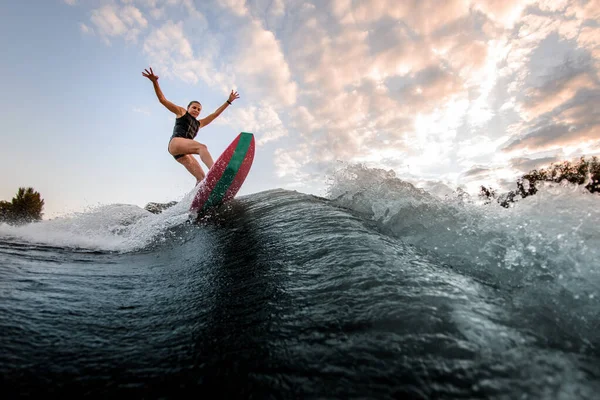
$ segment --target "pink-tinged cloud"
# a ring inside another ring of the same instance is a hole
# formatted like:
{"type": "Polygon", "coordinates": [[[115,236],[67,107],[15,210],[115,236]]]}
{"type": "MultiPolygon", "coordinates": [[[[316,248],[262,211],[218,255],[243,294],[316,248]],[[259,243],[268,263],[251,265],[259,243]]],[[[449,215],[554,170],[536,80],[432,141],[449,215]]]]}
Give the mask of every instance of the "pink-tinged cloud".
{"type": "Polygon", "coordinates": [[[576,18],[582,20],[587,20],[596,21],[600,20],[600,0],[589,0],[587,1],[574,1],[568,2],[569,4],[566,10],[566,15],[572,15],[576,18]]]}
{"type": "Polygon", "coordinates": [[[245,82],[245,86],[258,98],[269,100],[273,104],[280,104],[284,106],[292,106],[296,101],[298,88],[296,83],[292,80],[290,69],[280,44],[273,33],[265,29],[258,22],[252,22],[244,27],[240,35],[233,66],[235,70],[236,78],[239,82],[245,82]]]}
{"type": "Polygon", "coordinates": [[[504,148],[504,151],[511,152],[526,149],[530,151],[538,151],[550,149],[559,149],[565,146],[574,146],[585,143],[594,143],[600,141],[600,89],[594,90],[582,90],[572,99],[550,115],[542,119],[527,133],[504,148]]]}
{"type": "MultiPolygon", "coordinates": [[[[578,72],[574,75],[546,82],[542,87],[533,87],[526,90],[526,96],[523,102],[523,115],[526,120],[532,120],[542,115],[552,111],[561,105],[566,103],[574,98],[576,94],[582,90],[591,89],[598,87],[595,77],[588,71],[578,72]]],[[[577,123],[577,121],[571,121],[571,123],[577,123]]]]}

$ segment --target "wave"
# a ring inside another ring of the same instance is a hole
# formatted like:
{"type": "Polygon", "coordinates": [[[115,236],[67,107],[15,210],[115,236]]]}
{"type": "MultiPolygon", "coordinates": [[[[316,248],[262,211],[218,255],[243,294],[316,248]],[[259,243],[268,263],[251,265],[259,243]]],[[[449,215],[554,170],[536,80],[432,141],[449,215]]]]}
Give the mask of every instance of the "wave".
{"type": "MultiPolygon", "coordinates": [[[[340,207],[367,221],[371,221],[381,233],[401,240],[437,257],[443,262],[483,279],[498,279],[518,285],[524,280],[576,277],[600,286],[599,272],[594,261],[600,259],[600,196],[575,185],[548,184],[540,186],[538,194],[519,201],[507,209],[495,203],[486,204],[460,191],[453,191],[443,184],[430,185],[431,190],[427,191],[397,177],[394,172],[354,165],[345,165],[330,176],[326,199],[332,207],[340,207]]],[[[153,214],[137,206],[120,204],[106,205],[84,212],[18,227],[0,224],[0,238],[64,247],[123,252],[137,251],[168,240],[176,229],[188,221],[188,210],[193,194],[193,189],[175,205],[159,214],[153,214]]],[[[235,200],[250,204],[269,201],[269,194],[285,193],[304,196],[305,201],[310,201],[311,196],[281,189],[244,196],[235,200]]],[[[228,207],[224,207],[212,216],[218,218],[228,207]]],[[[261,214],[257,212],[254,216],[260,224],[261,214]]],[[[272,207],[282,206],[278,202],[273,202],[272,207]]],[[[280,217],[286,218],[282,209],[280,217]]]]}
{"type": "Polygon", "coordinates": [[[334,204],[350,209],[375,222],[382,232],[434,253],[449,262],[460,265],[465,263],[472,268],[497,268],[513,272],[522,269],[544,271],[567,268],[578,273],[597,273],[593,260],[600,260],[600,195],[589,193],[583,186],[547,183],[540,186],[538,194],[521,200],[508,209],[500,206],[496,203],[486,204],[462,191],[436,196],[396,177],[395,172],[368,168],[358,165],[349,165],[333,173],[328,193],[334,204]]]}

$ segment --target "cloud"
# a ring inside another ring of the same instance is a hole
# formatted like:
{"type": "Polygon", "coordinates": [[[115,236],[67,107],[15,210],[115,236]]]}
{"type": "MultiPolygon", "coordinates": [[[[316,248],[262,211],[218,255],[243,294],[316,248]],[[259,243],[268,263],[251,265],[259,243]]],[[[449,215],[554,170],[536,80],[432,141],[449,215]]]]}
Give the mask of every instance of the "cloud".
{"type": "Polygon", "coordinates": [[[120,13],[120,17],[123,22],[128,26],[132,27],[137,26],[144,28],[148,25],[147,21],[142,14],[140,10],[135,7],[131,6],[126,6],[121,9],[120,13]]]}
{"type": "Polygon", "coordinates": [[[600,30],[600,0],[407,0],[346,0],[287,2],[280,0],[230,0],[202,2],[190,0],[131,0],[106,4],[92,12],[92,25],[81,24],[82,33],[94,31],[105,40],[120,38],[132,41],[141,39],[143,52],[160,73],[193,84],[200,81],[226,91],[235,87],[244,98],[253,99],[250,106],[230,112],[221,123],[241,124],[257,133],[258,143],[274,145],[277,173],[281,178],[305,180],[307,166],[322,165],[338,160],[367,162],[397,168],[410,164],[411,172],[431,180],[435,176],[470,181],[481,179],[507,180],[526,164],[597,149],[600,142],[600,30]],[[279,140],[293,131],[292,140],[279,140]]]}
{"type": "Polygon", "coordinates": [[[553,114],[540,119],[523,137],[514,141],[504,148],[504,151],[511,152],[516,150],[527,149],[539,151],[543,149],[554,148],[559,149],[567,145],[572,145],[590,142],[600,141],[600,110],[598,106],[600,102],[600,88],[593,90],[581,90],[570,100],[556,109],[553,114]]]}
{"type": "Polygon", "coordinates": [[[234,14],[238,16],[244,16],[248,14],[248,10],[246,6],[246,0],[221,0],[218,2],[219,6],[226,8],[234,14]]]}
{"type": "Polygon", "coordinates": [[[125,34],[127,31],[127,27],[123,21],[118,16],[118,8],[113,5],[107,5],[92,12],[91,20],[98,29],[99,33],[106,36],[119,36],[125,34]]]}
{"type": "Polygon", "coordinates": [[[598,74],[599,64],[593,53],[593,37],[585,28],[580,30],[579,37],[566,32],[567,36],[561,35],[559,27],[548,21],[552,29],[545,32],[547,36],[538,41],[535,48],[529,53],[528,63],[522,66],[528,75],[516,74],[517,108],[522,121],[513,141],[503,149],[507,152],[531,152],[554,149],[558,150],[566,146],[575,147],[582,144],[585,149],[600,139],[600,111],[596,105],[600,99],[600,80],[598,74]]]}
{"type": "Polygon", "coordinates": [[[592,57],[596,63],[596,71],[599,67],[600,61],[600,26],[584,26],[579,32],[577,39],[578,43],[581,48],[587,49],[592,57]]]}
{"type": "Polygon", "coordinates": [[[477,0],[472,2],[472,6],[486,15],[486,17],[495,23],[499,24],[504,28],[512,28],[520,19],[520,17],[525,8],[534,1],[522,0],[477,0]]]}
{"type": "Polygon", "coordinates": [[[65,4],[72,6],[76,5],[78,0],[63,0],[65,4]]]}
{"type": "Polygon", "coordinates": [[[281,120],[276,110],[271,105],[261,101],[258,105],[254,105],[240,109],[235,109],[224,118],[220,118],[216,122],[244,128],[242,130],[254,133],[257,140],[257,145],[261,146],[269,142],[275,141],[283,137],[288,135],[288,131],[281,120]]]}
{"type": "Polygon", "coordinates": [[[533,170],[547,167],[551,164],[557,162],[561,160],[561,158],[553,156],[554,157],[546,157],[534,159],[518,157],[510,160],[510,166],[515,169],[523,173],[527,173],[533,170]]]}
{"type": "Polygon", "coordinates": [[[278,148],[274,151],[274,164],[278,166],[276,173],[278,177],[283,178],[285,177],[290,178],[294,181],[299,182],[305,181],[310,175],[305,170],[304,166],[310,162],[310,149],[308,145],[304,144],[291,149],[278,148]]]}
{"type": "Polygon", "coordinates": [[[161,74],[172,77],[176,77],[185,82],[196,83],[200,80],[207,82],[211,82],[211,77],[218,80],[220,75],[210,75],[213,69],[212,60],[208,53],[203,57],[196,57],[191,44],[183,30],[183,22],[174,22],[169,20],[160,27],[152,31],[145,40],[143,46],[143,51],[148,57],[151,63],[157,66],[157,73],[160,69],[161,74]]]}
{"type": "Polygon", "coordinates": [[[575,1],[569,2],[569,5],[566,11],[566,14],[573,14],[577,19],[584,20],[591,20],[597,22],[600,18],[600,0],[589,0],[585,2],[581,2],[575,1]]]}
{"type": "Polygon", "coordinates": [[[481,178],[485,177],[486,178],[489,176],[492,169],[485,167],[476,166],[462,173],[462,177],[467,178],[472,178],[474,177],[481,178]]]}
{"type": "Polygon", "coordinates": [[[133,6],[129,5],[121,7],[114,4],[109,4],[92,11],[91,21],[96,27],[96,32],[105,39],[106,43],[110,43],[109,38],[123,36],[128,41],[136,42],[142,29],[146,28],[148,24],[140,10],[133,6]]]}
{"type": "Polygon", "coordinates": [[[439,105],[441,101],[446,100],[453,95],[464,90],[463,84],[462,80],[451,71],[438,65],[428,67],[405,76],[398,76],[391,78],[388,82],[395,78],[406,82],[398,89],[393,92],[399,102],[403,102],[413,107],[422,111],[430,111],[439,105]]]}
{"type": "Polygon", "coordinates": [[[248,1],[250,11],[254,17],[263,21],[264,21],[264,26],[269,30],[281,27],[281,23],[286,13],[286,4],[284,0],[255,0],[253,1],[248,1]]]}
{"type": "Polygon", "coordinates": [[[80,29],[82,33],[87,34],[94,34],[94,30],[85,24],[84,23],[80,23],[80,29]]]}
{"type": "Polygon", "coordinates": [[[586,89],[592,89],[596,86],[594,77],[584,72],[576,72],[568,76],[562,77],[557,77],[540,87],[527,89],[526,95],[522,109],[524,111],[522,115],[528,120],[530,120],[552,111],[563,104],[574,98],[577,93],[586,89]]]}
{"type": "Polygon", "coordinates": [[[417,33],[426,35],[443,25],[468,12],[469,8],[468,2],[457,0],[451,0],[440,2],[433,0],[415,0],[400,2],[393,0],[376,0],[361,2],[357,4],[346,0],[339,1],[333,1],[332,10],[341,20],[345,24],[366,24],[380,21],[385,19],[396,20],[401,20],[417,33]]]}
{"type": "MultiPolygon", "coordinates": [[[[317,7],[307,7],[298,12],[295,31],[291,33],[285,46],[294,49],[289,56],[293,76],[297,76],[301,86],[299,103],[303,108],[302,119],[311,121],[301,133],[307,142],[324,141],[314,153],[313,159],[318,162],[339,159],[376,159],[378,154],[387,154],[386,158],[407,157],[405,151],[419,155],[423,163],[428,163],[421,155],[426,154],[437,159],[446,159],[449,147],[464,114],[468,111],[468,88],[465,80],[487,64],[488,52],[486,41],[468,42],[473,31],[468,29],[469,10],[460,1],[443,4],[444,11],[434,18],[427,15],[427,6],[417,2],[410,5],[379,1],[364,2],[357,4],[347,1],[332,2],[334,21],[321,17],[317,7]],[[437,143],[427,143],[437,136],[437,143]],[[453,59],[462,61],[452,65],[453,59]]],[[[291,121],[297,126],[302,126],[302,121],[291,121]]]]}
{"type": "Polygon", "coordinates": [[[143,49],[151,57],[156,57],[166,59],[193,59],[193,51],[190,43],[183,31],[183,26],[182,22],[176,23],[172,21],[168,21],[159,28],[152,31],[145,41],[143,49]]]}
{"type": "Polygon", "coordinates": [[[273,33],[265,29],[257,22],[252,22],[243,28],[239,35],[238,51],[235,62],[235,72],[237,81],[245,81],[245,87],[264,99],[268,99],[274,104],[281,104],[285,106],[291,106],[296,102],[297,92],[297,84],[292,80],[290,70],[279,43],[273,33]]]}

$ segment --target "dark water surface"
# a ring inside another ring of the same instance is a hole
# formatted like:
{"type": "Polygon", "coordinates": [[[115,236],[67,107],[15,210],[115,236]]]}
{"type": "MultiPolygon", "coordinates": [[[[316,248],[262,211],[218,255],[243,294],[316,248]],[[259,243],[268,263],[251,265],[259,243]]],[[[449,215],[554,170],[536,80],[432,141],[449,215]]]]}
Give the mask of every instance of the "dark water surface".
{"type": "MultiPolygon", "coordinates": [[[[552,262],[558,258],[526,254],[528,245],[541,247],[522,234],[516,265],[507,249],[502,257],[485,249],[474,255],[467,239],[447,240],[443,229],[431,230],[421,216],[420,235],[407,235],[408,229],[397,221],[401,212],[408,214],[401,220],[417,229],[415,219],[419,209],[444,226],[431,201],[413,197],[412,213],[406,207],[385,218],[366,214],[356,193],[331,201],[290,191],[274,190],[239,199],[198,225],[178,223],[162,230],[160,236],[131,251],[112,251],[64,245],[58,238],[58,222],[48,221],[45,233],[5,228],[0,233],[0,386],[2,398],[60,396],[164,398],[209,396],[211,388],[221,397],[254,398],[403,398],[594,399],[600,391],[600,324],[595,265],[584,271],[586,254],[571,254],[572,264],[552,262]],[[49,236],[45,243],[28,237],[49,236]]],[[[471,224],[482,249],[492,241],[509,242],[503,229],[491,233],[471,224]]],[[[158,216],[136,217],[111,232],[118,237],[127,229],[137,229],[158,216]]],[[[437,205],[440,213],[462,226],[460,212],[437,205]]],[[[592,235],[584,244],[590,248],[599,238],[592,235]]]]}

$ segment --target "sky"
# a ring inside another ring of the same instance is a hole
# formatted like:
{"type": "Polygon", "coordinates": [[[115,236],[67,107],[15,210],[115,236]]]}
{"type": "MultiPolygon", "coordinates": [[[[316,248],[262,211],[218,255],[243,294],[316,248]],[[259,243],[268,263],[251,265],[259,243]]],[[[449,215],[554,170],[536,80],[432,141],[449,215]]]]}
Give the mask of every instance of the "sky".
{"type": "Polygon", "coordinates": [[[473,192],[482,184],[509,191],[522,173],[559,161],[600,154],[600,0],[108,0],[33,0],[0,2],[0,75],[2,82],[0,98],[0,200],[10,200],[21,186],[36,188],[45,200],[45,219],[108,204],[137,204],[178,200],[192,189],[196,180],[166,152],[175,117],[157,101],[151,82],[140,74],[151,65],[168,100],[185,107],[192,99],[203,103],[202,118],[224,103],[232,89],[242,96],[209,125],[201,129],[196,139],[207,145],[215,160],[240,131],[254,132],[257,143],[254,165],[239,195],[280,188],[323,195],[330,170],[350,162],[396,172],[397,177],[425,186],[438,182],[473,192]]]}

